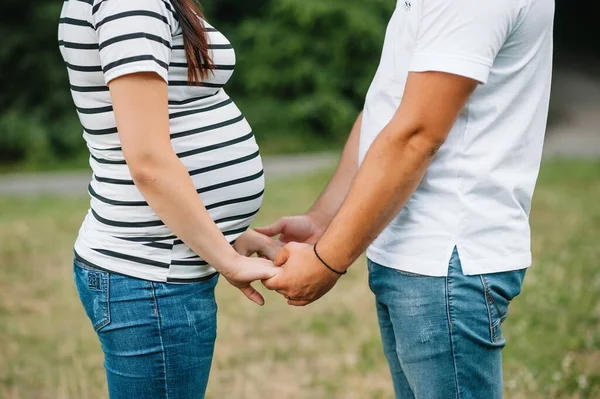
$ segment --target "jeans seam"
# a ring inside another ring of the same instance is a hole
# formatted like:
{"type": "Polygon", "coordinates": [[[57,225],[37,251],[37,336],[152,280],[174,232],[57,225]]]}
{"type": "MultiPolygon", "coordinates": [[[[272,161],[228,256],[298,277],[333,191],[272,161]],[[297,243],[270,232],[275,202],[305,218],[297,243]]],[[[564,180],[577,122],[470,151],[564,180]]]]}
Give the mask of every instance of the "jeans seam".
{"type": "Polygon", "coordinates": [[[495,343],[502,341],[502,333],[498,338],[496,335],[497,330],[501,325],[504,320],[499,308],[492,296],[489,287],[487,280],[485,279],[483,275],[479,275],[483,286],[484,294],[485,301],[487,309],[490,328],[490,337],[492,342],[495,343]],[[498,314],[498,323],[495,323],[491,306],[493,306],[498,314]]]}
{"type": "Polygon", "coordinates": [[[155,311],[157,316],[157,324],[159,336],[159,339],[161,347],[161,351],[163,363],[164,383],[165,395],[165,399],[169,399],[167,368],[166,356],[165,349],[163,341],[162,329],[161,324],[162,322],[159,309],[158,302],[155,291],[155,286],[154,282],[151,282],[150,288],[154,304],[155,311]]]}
{"type": "Polygon", "coordinates": [[[446,302],[448,322],[449,331],[450,347],[451,352],[453,361],[454,375],[456,395],[456,399],[460,398],[458,379],[458,375],[456,357],[454,347],[454,339],[452,331],[453,330],[452,317],[451,307],[450,288],[450,275],[446,279],[446,302]]]}

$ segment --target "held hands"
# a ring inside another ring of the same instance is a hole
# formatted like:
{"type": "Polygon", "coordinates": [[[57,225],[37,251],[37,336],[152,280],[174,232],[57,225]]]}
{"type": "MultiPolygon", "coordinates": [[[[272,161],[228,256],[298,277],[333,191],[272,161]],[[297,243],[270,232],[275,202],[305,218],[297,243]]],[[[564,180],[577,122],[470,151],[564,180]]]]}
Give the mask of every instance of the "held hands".
{"type": "Polygon", "coordinates": [[[248,230],[236,240],[233,247],[238,254],[232,262],[230,267],[226,271],[222,273],[229,283],[241,290],[247,298],[261,306],[264,305],[264,299],[262,295],[251,286],[251,283],[258,280],[266,280],[274,277],[279,274],[282,270],[274,265],[272,261],[281,247],[279,243],[266,236],[251,230],[248,230]],[[249,258],[256,253],[260,258],[249,258]]]}
{"type": "Polygon", "coordinates": [[[327,269],[315,255],[313,245],[300,243],[289,243],[278,253],[274,263],[282,268],[282,272],[262,283],[269,289],[274,290],[282,295],[288,300],[288,304],[294,306],[305,306],[319,299],[333,288],[339,279],[339,275],[327,269]]]}
{"type": "Polygon", "coordinates": [[[234,248],[241,257],[235,272],[224,276],[230,283],[240,289],[251,300],[260,305],[264,305],[264,298],[250,285],[253,281],[262,280],[266,288],[278,292],[288,300],[288,304],[294,306],[305,306],[319,299],[333,288],[341,276],[331,271],[319,260],[315,254],[313,245],[318,241],[324,231],[310,215],[283,218],[269,226],[246,231],[234,244],[234,248]],[[247,258],[255,254],[265,259],[247,258]],[[270,238],[279,235],[278,241],[270,238]]]}
{"type": "Polygon", "coordinates": [[[278,253],[274,260],[275,265],[281,267],[282,271],[276,276],[262,282],[268,289],[277,291],[287,299],[290,306],[305,306],[319,299],[334,287],[341,276],[329,270],[315,255],[313,246],[324,233],[324,229],[309,215],[302,216],[286,217],[281,219],[269,226],[262,228],[257,228],[256,232],[272,237],[279,235],[279,242],[287,244],[278,253]]]}

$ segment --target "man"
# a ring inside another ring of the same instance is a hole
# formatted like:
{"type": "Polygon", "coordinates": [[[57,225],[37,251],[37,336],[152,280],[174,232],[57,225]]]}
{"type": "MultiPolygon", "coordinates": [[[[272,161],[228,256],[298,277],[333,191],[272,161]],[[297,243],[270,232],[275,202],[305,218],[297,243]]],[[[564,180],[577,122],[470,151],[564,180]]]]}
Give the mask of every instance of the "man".
{"type": "Polygon", "coordinates": [[[397,398],[470,398],[485,399],[502,397],[502,349],[505,343],[500,330],[510,301],[519,293],[526,269],[531,265],[529,216],[531,200],[539,169],[550,94],[554,0],[413,0],[399,2],[388,26],[380,65],[367,95],[364,110],[354,126],[334,176],[314,206],[304,216],[288,217],[257,231],[289,243],[278,254],[275,261],[284,271],[264,284],[279,292],[294,306],[305,306],[327,293],[363,251],[367,248],[370,286],[375,295],[384,349],[391,369],[397,398]]]}

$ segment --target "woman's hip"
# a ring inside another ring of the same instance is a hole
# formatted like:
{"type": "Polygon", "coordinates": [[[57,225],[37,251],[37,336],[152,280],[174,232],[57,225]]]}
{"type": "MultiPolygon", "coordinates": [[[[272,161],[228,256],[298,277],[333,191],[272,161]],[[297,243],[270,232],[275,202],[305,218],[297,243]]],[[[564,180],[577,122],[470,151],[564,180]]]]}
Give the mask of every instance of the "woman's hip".
{"type": "Polygon", "coordinates": [[[74,273],[75,281],[82,304],[98,336],[104,353],[110,394],[111,398],[141,397],[156,398],[170,397],[200,397],[206,388],[216,339],[216,322],[217,308],[214,291],[219,276],[203,282],[192,284],[170,284],[147,281],[99,270],[95,270],[75,262],[74,273]]]}

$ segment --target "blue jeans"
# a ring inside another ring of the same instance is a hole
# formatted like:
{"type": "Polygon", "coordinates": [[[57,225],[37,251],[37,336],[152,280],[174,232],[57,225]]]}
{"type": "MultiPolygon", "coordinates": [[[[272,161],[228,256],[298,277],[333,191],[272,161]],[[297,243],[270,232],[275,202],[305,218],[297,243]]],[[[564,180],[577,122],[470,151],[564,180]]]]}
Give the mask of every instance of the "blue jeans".
{"type": "Polygon", "coordinates": [[[218,279],[218,274],[200,283],[178,285],[152,282],[92,269],[76,261],[74,268],[75,283],[83,306],[98,336],[104,353],[110,399],[181,399],[204,398],[213,356],[216,333],[216,322],[217,308],[214,292],[218,279]]]}
{"type": "Polygon", "coordinates": [[[502,375],[502,350],[505,345],[505,340],[502,335],[502,324],[506,317],[510,301],[519,294],[525,274],[523,270],[476,276],[464,276],[456,248],[449,263],[449,273],[447,277],[431,277],[407,273],[382,266],[369,260],[369,284],[376,298],[376,304],[385,355],[389,363],[397,399],[502,399],[503,388],[502,375]]]}

